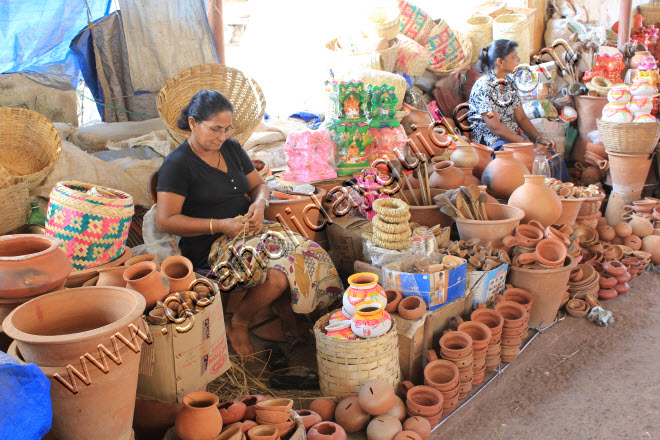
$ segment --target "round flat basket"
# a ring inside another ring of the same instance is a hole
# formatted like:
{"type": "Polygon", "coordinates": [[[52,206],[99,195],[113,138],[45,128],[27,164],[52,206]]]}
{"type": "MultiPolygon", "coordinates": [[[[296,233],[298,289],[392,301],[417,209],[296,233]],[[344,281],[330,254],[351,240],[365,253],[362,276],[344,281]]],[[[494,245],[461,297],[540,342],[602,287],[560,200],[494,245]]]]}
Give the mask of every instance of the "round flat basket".
{"type": "Polygon", "coordinates": [[[597,119],[597,127],[607,152],[637,154],[649,154],[654,151],[660,137],[660,123],[618,123],[605,121],[597,119]]]}
{"type": "Polygon", "coordinates": [[[29,181],[20,181],[6,188],[0,189],[0,235],[5,234],[24,225],[27,221],[30,210],[29,199],[29,181]]]}
{"type": "Polygon", "coordinates": [[[0,107],[0,137],[2,144],[0,151],[0,165],[13,177],[18,177],[27,182],[30,190],[36,188],[47,176],[61,152],[62,143],[59,133],[50,120],[38,113],[24,108],[10,107],[0,107]]]}
{"type": "Polygon", "coordinates": [[[265,114],[266,101],[262,91],[258,84],[239,70],[219,64],[203,64],[188,68],[168,80],[160,90],[157,97],[157,108],[160,116],[166,124],[167,132],[173,144],[179,145],[189,137],[192,132],[179,129],[176,124],[182,110],[196,93],[202,90],[209,89],[218,91],[228,98],[233,107],[233,117],[232,126],[235,131],[232,137],[242,145],[247,141],[265,114]]]}
{"type": "Polygon", "coordinates": [[[330,312],[315,323],[314,329],[321,395],[335,397],[339,399],[357,395],[364,384],[372,379],[382,379],[388,381],[396,389],[401,379],[399,359],[398,341],[395,322],[392,322],[392,327],[388,333],[379,337],[351,341],[329,337],[325,334],[324,329],[329,323],[330,312]]]}

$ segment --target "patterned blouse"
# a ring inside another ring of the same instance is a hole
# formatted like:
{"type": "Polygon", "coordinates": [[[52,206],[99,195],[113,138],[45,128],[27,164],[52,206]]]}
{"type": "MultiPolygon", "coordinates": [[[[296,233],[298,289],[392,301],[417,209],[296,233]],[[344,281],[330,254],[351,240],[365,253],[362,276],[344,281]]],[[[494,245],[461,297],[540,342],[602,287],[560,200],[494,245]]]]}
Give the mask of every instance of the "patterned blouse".
{"type": "Polygon", "coordinates": [[[506,127],[517,133],[521,132],[515,119],[514,110],[522,105],[513,79],[509,75],[504,79],[504,88],[491,69],[486,74],[479,78],[473,85],[469,100],[468,120],[472,128],[471,137],[472,141],[490,146],[500,139],[488,128],[481,114],[493,111],[497,113],[502,124],[506,127]]]}

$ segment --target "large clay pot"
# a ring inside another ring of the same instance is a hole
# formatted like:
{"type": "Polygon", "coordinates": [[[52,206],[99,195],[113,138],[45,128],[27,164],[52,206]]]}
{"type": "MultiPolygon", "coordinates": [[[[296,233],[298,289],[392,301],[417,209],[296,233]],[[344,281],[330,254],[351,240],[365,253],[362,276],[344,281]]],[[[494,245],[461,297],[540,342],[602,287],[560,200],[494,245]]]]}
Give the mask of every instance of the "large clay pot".
{"type": "Polygon", "coordinates": [[[641,194],[651,165],[651,156],[644,154],[633,154],[609,152],[610,170],[613,190],[621,194],[626,195],[641,194]]]}
{"type": "Polygon", "coordinates": [[[524,176],[531,173],[524,163],[514,158],[512,151],[495,151],[496,158],[486,168],[483,173],[481,179],[482,184],[487,185],[488,193],[499,199],[506,199],[519,187],[524,184],[524,176]]]}
{"type": "Polygon", "coordinates": [[[561,198],[561,214],[555,223],[559,225],[565,224],[570,226],[574,225],[580,209],[583,200],[571,198],[561,198]]]}
{"type": "Polygon", "coordinates": [[[533,304],[530,310],[528,323],[529,327],[545,327],[553,322],[559,309],[562,298],[567,289],[570,273],[577,264],[578,261],[567,255],[564,267],[553,269],[531,269],[512,266],[510,269],[509,282],[514,286],[528,291],[533,296],[533,304]]]}
{"type": "Polygon", "coordinates": [[[467,241],[474,238],[479,238],[483,242],[491,241],[495,249],[503,249],[502,239],[513,234],[515,228],[519,225],[525,214],[523,210],[516,207],[493,203],[486,203],[484,206],[489,220],[475,220],[456,218],[454,219],[456,223],[461,240],[467,241]]]}
{"type": "Polygon", "coordinates": [[[348,280],[349,286],[343,296],[343,308],[353,317],[356,312],[356,306],[360,303],[366,301],[376,301],[380,303],[384,309],[387,304],[387,299],[382,288],[378,283],[378,276],[369,272],[361,272],[349,276],[348,280]]]}
{"type": "Polygon", "coordinates": [[[526,223],[533,220],[540,222],[545,227],[554,224],[561,214],[562,206],[561,200],[555,191],[545,184],[545,176],[541,175],[524,175],[525,183],[514,191],[509,198],[508,205],[520,208],[525,212],[525,216],[522,221],[526,223]]]}
{"type": "Polygon", "coordinates": [[[154,307],[158,301],[163,300],[169,292],[169,285],[167,280],[161,273],[156,270],[156,265],[152,262],[144,261],[131,266],[124,272],[124,279],[129,289],[135,290],[145,297],[147,309],[154,307]]]}
{"type": "Polygon", "coordinates": [[[478,155],[474,150],[471,144],[456,144],[456,150],[450,155],[450,159],[456,167],[474,167],[478,165],[479,159],[478,155]]]}
{"type": "Polygon", "coordinates": [[[213,440],[222,431],[223,421],[217,407],[219,400],[217,396],[211,393],[203,391],[197,391],[185,395],[183,399],[183,407],[176,416],[175,429],[177,436],[182,440],[213,440]]]}
{"type": "MultiPolygon", "coordinates": [[[[413,204],[414,202],[412,194],[408,189],[401,192],[410,203],[409,208],[411,217],[409,221],[416,223],[422,226],[432,227],[437,225],[446,226],[451,226],[453,223],[453,219],[441,212],[439,207],[435,204],[428,206],[417,206],[413,204]]],[[[436,196],[445,192],[445,190],[433,188],[430,188],[431,198],[435,198],[436,196]]],[[[421,193],[420,189],[414,189],[414,193],[420,203],[422,202],[421,193]]]]}
{"type": "Polygon", "coordinates": [[[299,233],[305,237],[315,241],[320,241],[320,235],[324,228],[319,226],[319,219],[322,225],[327,223],[326,215],[320,217],[322,206],[322,202],[327,192],[322,188],[317,187],[313,196],[309,197],[302,197],[298,199],[276,200],[270,200],[269,207],[264,210],[264,218],[271,221],[278,222],[292,231],[299,233]]]}
{"type": "Polygon", "coordinates": [[[183,256],[170,256],[164,260],[161,266],[162,275],[167,279],[170,293],[188,291],[191,284],[196,278],[192,263],[190,260],[183,256]]]}
{"type": "Polygon", "coordinates": [[[129,289],[114,287],[84,287],[57,291],[42,295],[16,308],[3,322],[3,328],[7,335],[15,340],[22,359],[38,365],[50,380],[53,415],[52,433],[58,439],[85,440],[91,438],[105,440],[127,439],[131,437],[141,346],[148,337],[144,330],[141,317],[145,309],[144,297],[129,289]],[[83,375],[84,380],[75,373],[83,375]]]}
{"type": "Polygon", "coordinates": [[[486,166],[493,160],[492,155],[494,151],[493,149],[487,146],[480,144],[472,143],[473,149],[478,157],[478,163],[474,168],[473,172],[476,177],[480,179],[486,166]]]}
{"type": "Polygon", "coordinates": [[[503,145],[503,149],[506,151],[512,151],[515,158],[519,160],[524,163],[527,168],[531,171],[533,167],[534,160],[536,155],[534,151],[534,144],[530,142],[528,143],[508,143],[503,145]]]}
{"type": "Polygon", "coordinates": [[[465,180],[465,176],[462,171],[457,168],[452,161],[443,161],[433,165],[434,170],[433,174],[429,177],[429,185],[431,188],[444,189],[446,190],[451,189],[455,189],[464,184],[465,180]]]}
{"type": "Polygon", "coordinates": [[[100,286],[126,287],[126,282],[123,278],[124,273],[128,267],[126,266],[116,266],[118,267],[104,268],[98,270],[99,278],[95,285],[100,286]]]}
{"type": "Polygon", "coordinates": [[[20,234],[0,236],[0,299],[15,299],[32,297],[55,289],[64,285],[66,279],[72,271],[72,264],[60,247],[62,243],[59,239],[45,235],[20,234]]]}
{"type": "Polygon", "coordinates": [[[460,170],[464,173],[465,177],[465,181],[464,185],[469,186],[473,184],[476,185],[480,185],[480,179],[475,176],[474,175],[474,168],[470,167],[459,167],[460,170]]]}

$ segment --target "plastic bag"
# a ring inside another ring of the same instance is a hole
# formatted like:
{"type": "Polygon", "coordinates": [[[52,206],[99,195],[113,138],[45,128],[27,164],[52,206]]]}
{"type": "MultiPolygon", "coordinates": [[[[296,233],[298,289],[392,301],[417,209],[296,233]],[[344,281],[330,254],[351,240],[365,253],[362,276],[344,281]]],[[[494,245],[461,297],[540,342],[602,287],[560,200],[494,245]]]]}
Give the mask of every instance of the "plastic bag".
{"type": "Polygon", "coordinates": [[[591,142],[595,144],[602,143],[602,139],[599,130],[596,129],[588,133],[587,136],[590,140],[591,142]]]}
{"type": "Polygon", "coordinates": [[[284,179],[294,181],[309,182],[337,178],[334,159],[335,153],[335,147],[326,130],[322,129],[319,130],[305,130],[297,132],[289,132],[284,149],[286,155],[289,168],[284,174],[284,179]]]}
{"type": "Polygon", "coordinates": [[[368,240],[364,240],[363,245],[363,252],[365,259],[375,266],[382,267],[386,265],[406,258],[412,256],[412,252],[411,248],[400,250],[392,250],[379,247],[370,241],[368,240]]]}
{"type": "Polygon", "coordinates": [[[156,203],[151,208],[145,215],[143,221],[143,236],[146,249],[138,249],[144,253],[148,253],[156,255],[159,263],[169,256],[176,255],[182,255],[178,245],[181,237],[166,233],[164,233],[158,230],[155,219],[156,213],[156,203]]]}

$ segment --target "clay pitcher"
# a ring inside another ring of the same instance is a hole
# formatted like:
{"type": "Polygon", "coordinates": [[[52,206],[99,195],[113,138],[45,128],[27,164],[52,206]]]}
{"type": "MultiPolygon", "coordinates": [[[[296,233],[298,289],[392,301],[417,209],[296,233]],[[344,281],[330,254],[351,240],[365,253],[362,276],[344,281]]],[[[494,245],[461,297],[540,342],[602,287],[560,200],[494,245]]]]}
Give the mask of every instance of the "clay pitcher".
{"type": "Polygon", "coordinates": [[[197,391],[185,395],[183,399],[183,407],[176,416],[175,423],[175,430],[178,437],[182,440],[213,440],[221,432],[223,424],[222,418],[217,408],[220,399],[215,395],[211,393],[203,391],[197,391]]]}
{"type": "Polygon", "coordinates": [[[451,154],[450,159],[455,165],[455,166],[460,168],[465,167],[476,167],[480,159],[471,144],[456,144],[456,150],[451,154]]]}
{"type": "Polygon", "coordinates": [[[455,167],[453,161],[443,161],[433,165],[434,170],[433,174],[429,177],[429,185],[431,188],[446,189],[444,190],[455,189],[464,184],[465,180],[465,176],[462,171],[455,167]]]}
{"type": "Polygon", "coordinates": [[[183,256],[169,256],[162,262],[161,269],[162,273],[169,283],[169,293],[186,291],[189,290],[190,285],[196,278],[191,261],[183,256]]]}
{"type": "Polygon", "coordinates": [[[545,227],[553,224],[561,216],[562,208],[561,200],[555,191],[545,184],[545,176],[541,175],[524,175],[525,183],[514,191],[509,198],[508,205],[516,207],[525,211],[524,223],[534,220],[538,221],[545,227]]]}
{"type": "Polygon", "coordinates": [[[614,191],[624,195],[641,194],[645,182],[651,165],[651,159],[649,155],[645,154],[637,154],[617,153],[609,152],[610,170],[612,185],[614,191]]]}
{"type": "Polygon", "coordinates": [[[147,309],[154,307],[158,301],[164,299],[169,292],[169,285],[167,280],[161,273],[157,271],[155,263],[146,261],[131,265],[124,273],[124,279],[127,283],[126,287],[137,291],[145,297],[147,309]]]}
{"type": "Polygon", "coordinates": [[[473,150],[477,154],[478,158],[478,162],[473,171],[474,176],[480,179],[486,166],[493,160],[492,155],[494,151],[493,149],[487,146],[480,144],[472,143],[473,150]]]}
{"type": "Polygon", "coordinates": [[[531,171],[532,170],[535,157],[534,147],[534,143],[528,142],[530,143],[510,143],[502,145],[505,151],[511,151],[514,153],[514,157],[524,163],[527,168],[531,171]]]}
{"type": "Polygon", "coordinates": [[[531,173],[524,163],[514,157],[512,151],[495,151],[496,158],[486,167],[481,178],[481,183],[487,185],[488,193],[499,199],[507,199],[517,188],[525,183],[524,176],[531,173]]]}

